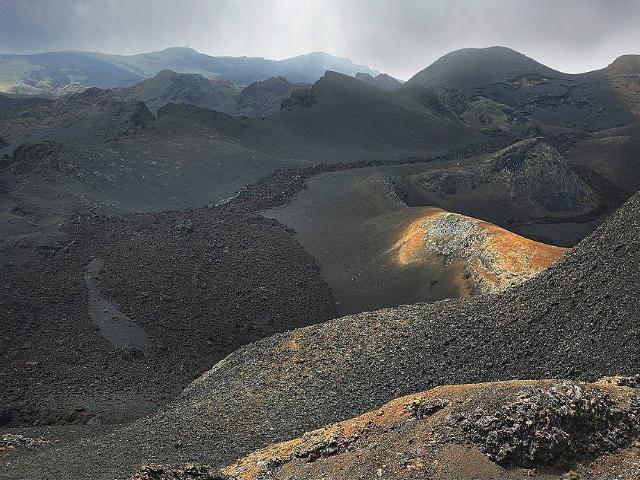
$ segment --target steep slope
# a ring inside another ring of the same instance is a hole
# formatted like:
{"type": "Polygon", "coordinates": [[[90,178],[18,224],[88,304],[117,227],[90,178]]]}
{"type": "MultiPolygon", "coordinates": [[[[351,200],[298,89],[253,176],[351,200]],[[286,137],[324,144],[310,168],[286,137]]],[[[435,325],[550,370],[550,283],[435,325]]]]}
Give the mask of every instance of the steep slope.
{"type": "Polygon", "coordinates": [[[59,474],[95,478],[122,477],[142,464],[160,461],[171,464],[196,461],[220,467],[257,448],[301,435],[305,431],[378,408],[393,398],[439,385],[519,378],[555,378],[594,379],[604,375],[636,373],[640,349],[638,334],[640,267],[640,197],[638,193],[613,216],[545,273],[502,294],[408,306],[351,316],[268,338],[236,351],[192,384],[177,403],[106,438],[89,441],[82,445],[63,445],[26,457],[7,460],[5,470],[29,474],[31,478],[52,478],[59,474]]]}
{"type": "Polygon", "coordinates": [[[411,78],[402,88],[409,89],[419,86],[429,88],[445,98],[447,103],[454,105],[457,112],[462,113],[471,103],[483,98],[509,106],[537,123],[544,129],[571,128],[594,130],[638,123],[640,118],[636,115],[640,93],[640,69],[634,56],[623,57],[605,69],[587,73],[570,75],[553,70],[519,53],[504,47],[491,47],[482,49],[464,49],[447,54],[411,78]]]}
{"type": "Polygon", "coordinates": [[[602,191],[601,196],[608,201],[615,208],[640,189],[640,135],[635,135],[604,135],[587,138],[577,144],[566,153],[567,162],[573,170],[579,172],[586,178],[593,178],[592,183],[597,184],[602,191]]]}
{"type": "Polygon", "coordinates": [[[458,50],[445,55],[423,70],[417,73],[408,81],[407,85],[417,84],[433,88],[444,88],[465,91],[470,91],[476,87],[506,82],[529,75],[561,77],[563,74],[545,66],[526,56],[508,48],[496,46],[487,48],[471,48],[458,50]]]}

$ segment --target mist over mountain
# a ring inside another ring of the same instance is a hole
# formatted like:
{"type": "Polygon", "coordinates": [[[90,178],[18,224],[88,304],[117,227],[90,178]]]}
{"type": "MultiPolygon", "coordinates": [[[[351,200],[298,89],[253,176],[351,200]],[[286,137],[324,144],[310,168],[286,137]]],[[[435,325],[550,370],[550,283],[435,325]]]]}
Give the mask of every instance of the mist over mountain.
{"type": "Polygon", "coordinates": [[[164,70],[170,70],[180,73],[191,73],[200,74],[208,78],[221,78],[243,86],[273,77],[283,76],[293,83],[314,83],[328,69],[351,75],[360,72],[375,74],[379,73],[364,65],[356,65],[348,59],[335,57],[325,53],[317,52],[278,61],[254,57],[214,57],[200,53],[192,49],[175,47],[155,52],[127,56],[85,52],[55,52],[30,55],[0,55],[0,91],[11,93],[55,93],[64,86],[71,84],[102,88],[127,87],[164,70]]]}

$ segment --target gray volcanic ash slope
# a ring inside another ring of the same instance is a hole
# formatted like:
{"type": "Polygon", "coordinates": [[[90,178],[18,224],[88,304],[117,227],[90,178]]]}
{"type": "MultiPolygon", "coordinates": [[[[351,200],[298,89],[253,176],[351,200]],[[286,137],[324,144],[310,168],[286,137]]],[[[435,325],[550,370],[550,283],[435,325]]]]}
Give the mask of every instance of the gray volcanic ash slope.
{"type": "Polygon", "coordinates": [[[472,105],[476,110],[478,100],[498,103],[483,109],[486,116],[496,115],[490,111],[498,107],[503,110],[507,105],[545,128],[577,128],[585,130],[614,127],[639,121],[638,113],[640,86],[640,67],[637,55],[622,56],[606,68],[592,72],[577,74],[567,74],[553,70],[513,50],[501,46],[476,49],[463,49],[449,53],[412,77],[401,89],[409,92],[417,86],[432,89],[447,98],[459,114],[472,105]]]}
{"type": "Polygon", "coordinates": [[[502,47],[490,47],[488,48],[470,48],[458,50],[445,55],[423,70],[414,75],[407,83],[412,84],[420,84],[434,88],[450,88],[464,91],[482,85],[494,84],[511,80],[525,74],[534,74],[542,76],[559,75],[564,75],[528,57],[508,48],[502,47]]]}
{"type": "Polygon", "coordinates": [[[515,378],[546,378],[557,377],[591,379],[605,375],[636,373],[640,355],[638,332],[640,269],[640,194],[636,194],[613,216],[548,271],[526,283],[498,295],[481,296],[470,300],[449,300],[431,304],[419,304],[354,315],[271,337],[236,351],[194,382],[176,403],[107,437],[79,445],[61,446],[8,464],[5,471],[28,472],[31,478],[50,478],[65,474],[80,478],[111,478],[125,475],[138,465],[159,460],[170,464],[197,461],[221,466],[258,447],[290,438],[308,430],[376,408],[396,397],[438,385],[515,378]]]}

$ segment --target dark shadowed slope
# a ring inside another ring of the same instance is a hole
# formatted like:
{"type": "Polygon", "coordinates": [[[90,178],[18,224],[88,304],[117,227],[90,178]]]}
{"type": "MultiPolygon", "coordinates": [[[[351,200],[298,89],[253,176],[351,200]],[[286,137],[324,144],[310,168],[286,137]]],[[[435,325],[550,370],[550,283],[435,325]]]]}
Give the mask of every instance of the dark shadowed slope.
{"type": "MultiPolygon", "coordinates": [[[[518,142],[490,155],[462,162],[458,165],[440,169],[429,169],[405,178],[408,190],[408,203],[412,205],[432,205],[484,219],[508,228],[514,225],[536,221],[544,223],[544,218],[548,217],[547,221],[557,221],[588,214],[600,207],[603,201],[592,187],[573,171],[566,158],[541,138],[532,138],[518,142]]],[[[555,241],[561,241],[561,231],[555,241]]]]}
{"type": "Polygon", "coordinates": [[[457,145],[479,142],[483,137],[467,128],[458,120],[429,107],[411,98],[371,86],[352,77],[328,71],[310,90],[295,93],[284,105],[280,113],[271,117],[253,129],[247,129],[249,145],[268,149],[285,155],[306,156],[324,161],[366,157],[378,154],[391,155],[395,158],[457,145]]]}
{"type": "Polygon", "coordinates": [[[512,80],[527,74],[534,74],[542,76],[563,76],[565,75],[509,48],[496,46],[487,48],[470,48],[455,51],[445,55],[423,70],[414,75],[407,83],[408,85],[417,84],[434,88],[448,88],[463,91],[467,91],[479,86],[494,84],[512,80]]]}
{"type": "Polygon", "coordinates": [[[637,114],[640,95],[640,66],[634,55],[622,57],[605,69],[581,74],[567,74],[553,70],[519,53],[504,47],[491,47],[482,49],[465,49],[452,52],[444,56],[411,78],[401,89],[409,91],[417,86],[425,87],[442,94],[457,112],[462,113],[478,100],[489,100],[515,109],[520,114],[538,123],[542,128],[553,129],[560,128],[593,130],[640,122],[637,114]]]}
{"type": "Polygon", "coordinates": [[[300,83],[289,83],[285,77],[280,76],[252,83],[242,90],[237,98],[236,114],[250,116],[256,116],[261,117],[270,115],[280,110],[283,101],[288,98],[295,90],[308,88],[308,85],[300,83]]]}
{"type": "Polygon", "coordinates": [[[549,270],[530,281],[498,295],[407,306],[350,316],[271,337],[236,351],[194,382],[175,404],[108,437],[81,445],[63,445],[35,455],[6,461],[5,477],[52,478],[63,474],[87,478],[111,478],[125,475],[140,464],[161,461],[168,464],[195,461],[221,466],[258,447],[300,435],[305,431],[376,408],[396,397],[438,385],[515,378],[541,378],[560,377],[590,379],[605,375],[636,373],[640,357],[638,287],[640,283],[640,195],[636,194],[611,218],[549,270]]]}
{"type": "Polygon", "coordinates": [[[276,156],[326,163],[332,163],[384,157],[396,159],[414,155],[428,155],[454,147],[483,142],[488,138],[470,129],[449,112],[441,112],[412,98],[377,88],[351,77],[328,71],[313,87],[294,90],[289,98],[285,99],[279,112],[263,119],[238,118],[188,105],[169,104],[158,111],[159,124],[173,133],[223,136],[229,142],[276,156]]]}
{"type": "Polygon", "coordinates": [[[640,55],[624,55],[619,57],[601,72],[610,80],[616,90],[618,95],[629,109],[637,115],[640,115],[640,55]]]}

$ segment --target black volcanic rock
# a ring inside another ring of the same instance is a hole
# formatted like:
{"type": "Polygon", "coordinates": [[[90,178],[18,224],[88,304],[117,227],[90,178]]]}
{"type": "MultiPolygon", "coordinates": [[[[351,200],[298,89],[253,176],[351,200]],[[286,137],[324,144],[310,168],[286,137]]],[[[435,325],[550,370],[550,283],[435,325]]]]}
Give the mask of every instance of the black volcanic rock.
{"type": "MultiPolygon", "coordinates": [[[[320,276],[318,267],[283,225],[243,209],[234,210],[229,206],[113,217],[76,217],[65,223],[57,233],[42,237],[29,236],[19,240],[30,248],[41,250],[40,261],[2,266],[3,278],[0,297],[3,306],[0,345],[4,367],[0,375],[0,412],[9,411],[7,423],[23,425],[68,423],[67,417],[78,405],[107,424],[143,415],[176,394],[193,379],[241,345],[272,334],[336,316],[332,292],[320,276]],[[147,337],[148,349],[115,342],[95,316],[105,311],[110,315],[125,316],[147,337]],[[97,258],[102,264],[90,286],[89,269],[97,258]],[[96,291],[103,297],[97,303],[92,299],[96,291]]],[[[19,148],[27,163],[44,145],[19,148]]]]}
{"type": "Polygon", "coordinates": [[[64,471],[85,478],[112,478],[129,474],[141,465],[158,459],[171,465],[199,459],[218,468],[259,447],[300,435],[305,431],[376,408],[395,397],[440,385],[520,378],[554,378],[593,379],[607,375],[635,375],[640,351],[638,335],[640,268],[640,194],[636,195],[591,235],[546,272],[501,294],[407,306],[353,315],[265,339],[234,352],[191,385],[175,404],[110,436],[90,441],[83,445],[64,445],[12,464],[22,472],[36,473],[30,478],[51,478],[64,471]]]}
{"type": "Polygon", "coordinates": [[[317,102],[313,94],[313,90],[310,86],[305,88],[299,88],[295,89],[290,93],[289,97],[285,98],[281,101],[281,108],[287,108],[299,106],[299,107],[308,108],[312,106],[317,102]]]}
{"type": "Polygon", "coordinates": [[[61,153],[63,146],[54,142],[43,142],[32,144],[22,144],[15,150],[9,160],[5,165],[11,173],[22,174],[35,171],[50,170],[64,171],[67,167],[62,160],[61,153]]]}

